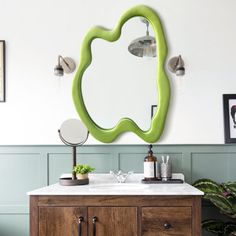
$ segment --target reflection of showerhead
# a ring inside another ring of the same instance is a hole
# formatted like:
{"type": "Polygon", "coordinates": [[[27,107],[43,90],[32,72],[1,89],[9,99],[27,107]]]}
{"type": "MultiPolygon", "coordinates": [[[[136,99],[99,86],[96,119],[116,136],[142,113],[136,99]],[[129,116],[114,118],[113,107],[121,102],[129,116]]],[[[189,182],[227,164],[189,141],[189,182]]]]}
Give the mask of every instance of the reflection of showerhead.
{"type": "Polygon", "coordinates": [[[235,112],[236,114],[236,105],[233,105],[231,108],[231,115],[234,123],[236,126],[235,112]]]}

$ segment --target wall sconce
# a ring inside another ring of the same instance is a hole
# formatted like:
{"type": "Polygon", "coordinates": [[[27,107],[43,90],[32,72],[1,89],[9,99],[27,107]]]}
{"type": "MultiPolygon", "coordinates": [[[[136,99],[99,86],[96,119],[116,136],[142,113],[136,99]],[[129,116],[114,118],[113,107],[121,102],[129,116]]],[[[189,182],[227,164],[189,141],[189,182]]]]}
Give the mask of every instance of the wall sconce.
{"type": "Polygon", "coordinates": [[[54,75],[59,76],[63,76],[65,71],[65,73],[71,73],[75,70],[76,66],[76,65],[73,59],[69,57],[62,57],[60,54],[58,57],[58,63],[54,68],[54,75]]]}
{"type": "Polygon", "coordinates": [[[178,57],[174,57],[169,60],[168,64],[168,68],[171,72],[176,74],[176,76],[181,76],[185,75],[185,71],[184,62],[180,54],[178,57]]]}

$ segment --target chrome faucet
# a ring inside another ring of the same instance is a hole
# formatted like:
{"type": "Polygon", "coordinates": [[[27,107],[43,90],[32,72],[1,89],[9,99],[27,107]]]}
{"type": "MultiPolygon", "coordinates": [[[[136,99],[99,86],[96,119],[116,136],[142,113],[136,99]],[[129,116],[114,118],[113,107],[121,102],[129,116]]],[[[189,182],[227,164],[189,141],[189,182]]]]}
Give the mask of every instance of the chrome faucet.
{"type": "Polygon", "coordinates": [[[135,172],[131,171],[127,172],[129,173],[124,173],[120,170],[116,173],[115,173],[112,171],[110,171],[110,174],[113,175],[118,182],[119,183],[125,183],[125,182],[128,177],[129,176],[135,172]]]}

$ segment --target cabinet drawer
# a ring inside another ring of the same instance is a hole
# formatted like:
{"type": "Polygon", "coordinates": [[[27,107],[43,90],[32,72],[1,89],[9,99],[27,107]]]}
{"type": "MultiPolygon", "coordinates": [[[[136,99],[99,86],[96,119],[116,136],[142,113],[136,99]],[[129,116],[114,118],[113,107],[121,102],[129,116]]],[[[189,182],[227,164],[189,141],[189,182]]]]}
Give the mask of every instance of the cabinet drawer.
{"type": "Polygon", "coordinates": [[[142,236],[167,236],[171,235],[178,236],[192,236],[192,221],[191,223],[192,214],[191,207],[142,207],[142,236]]]}

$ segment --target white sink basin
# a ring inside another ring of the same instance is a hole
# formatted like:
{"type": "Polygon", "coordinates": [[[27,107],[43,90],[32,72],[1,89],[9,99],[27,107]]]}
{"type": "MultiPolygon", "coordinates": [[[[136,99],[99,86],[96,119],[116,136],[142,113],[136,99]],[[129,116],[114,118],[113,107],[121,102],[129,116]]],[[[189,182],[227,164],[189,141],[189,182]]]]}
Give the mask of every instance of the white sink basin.
{"type": "Polygon", "coordinates": [[[133,190],[131,191],[147,189],[150,186],[142,184],[126,183],[113,183],[111,184],[98,184],[90,187],[90,190],[99,191],[105,190],[114,191],[118,191],[133,190]]]}

